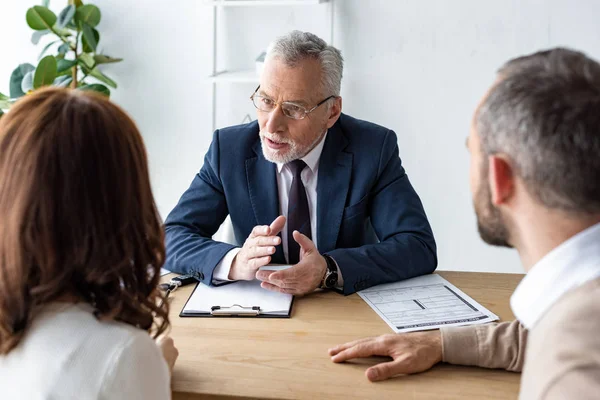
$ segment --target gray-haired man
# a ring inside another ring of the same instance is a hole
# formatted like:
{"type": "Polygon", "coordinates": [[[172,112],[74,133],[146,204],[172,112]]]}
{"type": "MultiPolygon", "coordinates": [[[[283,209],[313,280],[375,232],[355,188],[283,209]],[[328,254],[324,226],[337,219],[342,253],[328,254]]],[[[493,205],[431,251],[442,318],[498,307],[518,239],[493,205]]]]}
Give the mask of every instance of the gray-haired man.
{"type": "Polygon", "coordinates": [[[369,380],[382,380],[398,374],[422,372],[439,362],[523,371],[520,398],[525,399],[597,399],[600,393],[600,64],[578,52],[559,48],[511,60],[501,68],[496,81],[483,99],[475,114],[468,142],[471,159],[471,188],[481,237],[489,244],[516,248],[528,273],[511,298],[511,305],[518,321],[490,325],[443,329],[439,331],[398,335],[388,335],[345,344],[329,350],[334,362],[374,355],[388,355],[394,360],[371,367],[366,373],[369,380]]]}
{"type": "Polygon", "coordinates": [[[313,34],[294,31],[276,41],[270,46],[258,87],[251,98],[257,110],[258,122],[217,130],[203,167],[166,221],[167,268],[173,271],[194,274],[207,285],[230,280],[262,280],[262,288],[292,294],[306,294],[320,287],[340,290],[347,294],[381,283],[400,280],[432,272],[437,264],[435,241],[420,200],[401,165],[396,135],[393,131],[343,114],[340,93],[343,63],[340,52],[313,34]],[[236,239],[244,245],[237,247],[210,239],[229,213],[236,239]],[[259,271],[260,267],[270,263],[294,264],[292,268],[281,271],[259,271]]]}

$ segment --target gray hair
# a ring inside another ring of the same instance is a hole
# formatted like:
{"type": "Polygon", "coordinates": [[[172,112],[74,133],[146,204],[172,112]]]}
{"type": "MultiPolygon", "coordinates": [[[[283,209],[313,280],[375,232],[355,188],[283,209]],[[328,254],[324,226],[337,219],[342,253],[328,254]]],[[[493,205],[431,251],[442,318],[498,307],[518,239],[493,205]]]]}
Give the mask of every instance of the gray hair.
{"type": "Polygon", "coordinates": [[[528,192],[538,201],[547,207],[578,214],[592,214],[600,212],[600,64],[579,52],[561,47],[510,60],[498,72],[498,79],[481,105],[475,119],[475,127],[481,139],[482,150],[486,155],[503,153],[510,157],[518,174],[525,182],[528,192]]]}
{"type": "Polygon", "coordinates": [[[334,95],[339,96],[340,92],[343,69],[343,59],[340,51],[334,47],[327,44],[324,40],[313,34],[308,32],[302,32],[296,30],[278,38],[269,45],[267,52],[267,58],[279,58],[286,64],[291,67],[296,66],[298,62],[307,59],[316,59],[320,62],[322,69],[322,79],[320,87],[324,96],[334,95]]]}

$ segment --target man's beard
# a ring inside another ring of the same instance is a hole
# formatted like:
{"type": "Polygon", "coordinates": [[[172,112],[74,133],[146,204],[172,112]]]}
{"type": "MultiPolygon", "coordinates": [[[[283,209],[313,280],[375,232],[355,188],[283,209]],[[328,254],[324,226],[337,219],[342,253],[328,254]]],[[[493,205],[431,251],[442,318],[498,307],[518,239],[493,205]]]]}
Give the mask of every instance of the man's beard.
{"type": "Polygon", "coordinates": [[[491,201],[491,193],[487,183],[487,179],[483,179],[475,195],[474,202],[475,213],[476,213],[479,234],[483,241],[491,245],[513,248],[509,241],[509,232],[502,216],[498,208],[494,207],[491,201]]]}
{"type": "Polygon", "coordinates": [[[261,131],[260,133],[262,153],[266,160],[275,163],[285,164],[303,157],[311,151],[320,141],[323,137],[325,132],[314,139],[315,140],[307,146],[300,146],[295,142],[287,138],[283,138],[261,131]],[[287,153],[282,154],[278,151],[269,148],[265,141],[265,137],[279,143],[284,143],[288,144],[287,153]]]}

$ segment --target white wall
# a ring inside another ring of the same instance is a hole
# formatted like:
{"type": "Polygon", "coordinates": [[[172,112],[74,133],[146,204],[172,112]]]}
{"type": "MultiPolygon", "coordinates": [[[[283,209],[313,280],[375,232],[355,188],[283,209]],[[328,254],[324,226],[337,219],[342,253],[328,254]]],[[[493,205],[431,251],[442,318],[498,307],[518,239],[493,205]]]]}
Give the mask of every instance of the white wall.
{"type": "Polygon", "coordinates": [[[29,62],[36,66],[37,60],[37,56],[44,46],[40,42],[39,49],[32,45],[30,39],[32,31],[28,26],[25,20],[25,15],[26,11],[29,7],[28,2],[20,0],[0,0],[0,26],[2,30],[2,34],[0,37],[0,92],[9,95],[9,79],[12,72],[20,63],[29,62]]]}
{"type": "MultiPolygon", "coordinates": [[[[335,0],[335,45],[341,49],[346,61],[342,92],[345,112],[394,129],[398,135],[401,156],[408,173],[424,203],[438,242],[440,269],[522,272],[516,252],[487,246],[478,238],[468,185],[468,156],[464,144],[473,108],[493,79],[495,70],[505,61],[514,56],[557,45],[566,45],[580,49],[600,60],[600,2],[591,0],[335,0]]],[[[106,54],[125,58],[125,62],[104,69],[121,85],[112,97],[132,115],[143,132],[150,157],[153,186],[161,213],[166,216],[201,165],[211,139],[210,84],[203,79],[211,72],[212,9],[198,0],[171,2],[154,0],[96,0],[104,15],[99,29],[106,54]]],[[[295,28],[311,31],[328,38],[327,6],[226,9],[219,14],[219,39],[223,46],[219,58],[220,67],[250,67],[256,55],[272,37],[295,28]]],[[[34,62],[38,51],[29,42],[30,32],[23,19],[29,2],[21,0],[0,0],[0,24],[4,32],[2,58],[0,62],[0,91],[7,92],[9,74],[20,61],[34,62]]],[[[255,87],[251,84],[219,84],[218,125],[238,124],[247,112],[254,110],[247,98],[255,87]]],[[[54,8],[60,9],[64,1],[51,0],[54,8]]]]}

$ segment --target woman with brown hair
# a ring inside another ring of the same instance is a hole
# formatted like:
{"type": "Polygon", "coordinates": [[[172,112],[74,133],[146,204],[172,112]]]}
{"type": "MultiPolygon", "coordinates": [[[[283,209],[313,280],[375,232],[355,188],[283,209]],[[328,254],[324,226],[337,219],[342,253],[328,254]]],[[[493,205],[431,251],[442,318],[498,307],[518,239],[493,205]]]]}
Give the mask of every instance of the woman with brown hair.
{"type": "Polygon", "coordinates": [[[162,296],[157,289],[161,267],[165,258],[162,224],[151,192],[146,153],[141,136],[132,120],[118,107],[99,95],[76,90],[50,88],[38,91],[19,101],[0,121],[0,397],[8,399],[101,399],[170,399],[170,372],[178,352],[169,338],[158,344],[152,339],[164,333],[169,326],[167,303],[158,306],[162,296]]]}

